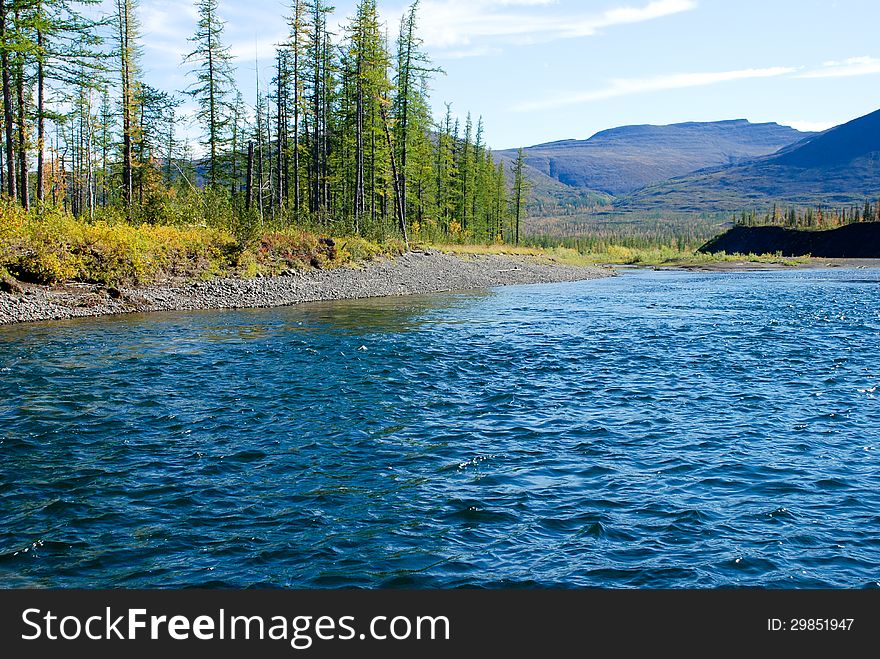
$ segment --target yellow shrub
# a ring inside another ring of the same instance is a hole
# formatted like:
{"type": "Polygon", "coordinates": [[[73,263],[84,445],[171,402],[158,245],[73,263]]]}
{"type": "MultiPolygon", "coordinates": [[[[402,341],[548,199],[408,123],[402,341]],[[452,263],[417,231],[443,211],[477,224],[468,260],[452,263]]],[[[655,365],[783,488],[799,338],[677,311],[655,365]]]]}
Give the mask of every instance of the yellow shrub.
{"type": "Polygon", "coordinates": [[[165,275],[196,275],[206,272],[217,274],[227,270],[238,247],[235,240],[228,232],[214,229],[149,225],[133,226],[111,220],[91,223],[77,219],[62,210],[45,207],[27,213],[7,203],[0,206],[0,266],[22,280],[40,283],[53,283],[69,279],[106,284],[118,282],[148,282],[165,275]]]}

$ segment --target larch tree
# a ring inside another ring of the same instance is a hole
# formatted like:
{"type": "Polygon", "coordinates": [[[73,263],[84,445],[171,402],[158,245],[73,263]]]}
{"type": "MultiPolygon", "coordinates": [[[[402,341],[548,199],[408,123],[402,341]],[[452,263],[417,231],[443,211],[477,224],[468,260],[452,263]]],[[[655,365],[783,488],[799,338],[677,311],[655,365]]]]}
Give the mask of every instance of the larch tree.
{"type": "Polygon", "coordinates": [[[203,126],[204,134],[203,145],[208,149],[208,179],[211,186],[217,186],[221,179],[221,152],[228,141],[227,131],[230,122],[228,97],[232,88],[231,59],[228,48],[222,44],[224,25],[218,14],[217,0],[200,0],[197,4],[199,19],[195,35],[189,39],[195,46],[195,50],[185,57],[184,61],[195,65],[194,74],[197,82],[187,91],[198,103],[197,117],[203,126]]]}
{"type": "Polygon", "coordinates": [[[471,200],[473,193],[473,187],[472,183],[473,179],[472,154],[473,124],[471,115],[469,112],[466,117],[464,139],[460,146],[460,157],[459,172],[461,188],[460,209],[459,207],[461,225],[464,230],[471,230],[469,214],[468,212],[471,208],[471,200]]]}
{"type": "Polygon", "coordinates": [[[406,224],[409,208],[408,194],[410,179],[413,174],[410,170],[410,152],[427,137],[430,129],[428,107],[426,96],[428,76],[440,70],[431,67],[428,57],[421,49],[422,42],[417,33],[417,14],[420,0],[416,0],[404,14],[401,20],[397,48],[396,93],[393,107],[395,144],[400,178],[398,185],[401,197],[400,204],[404,215],[403,220],[406,224]]]}
{"type": "Polygon", "coordinates": [[[121,88],[122,148],[122,196],[127,215],[130,220],[134,190],[134,158],[135,146],[140,138],[140,129],[137,121],[138,107],[137,109],[138,61],[139,52],[138,39],[137,0],[116,0],[117,33],[121,88]]]}
{"type": "Polygon", "coordinates": [[[384,185],[390,165],[388,149],[384,128],[383,107],[391,86],[388,76],[389,58],[381,27],[375,0],[363,0],[357,6],[356,15],[348,29],[348,43],[343,66],[343,95],[346,99],[343,105],[348,111],[344,126],[354,153],[352,177],[350,206],[356,232],[362,232],[365,217],[369,217],[373,231],[377,228],[379,204],[386,199],[384,185]]]}
{"type": "Polygon", "coordinates": [[[36,4],[30,0],[13,0],[10,7],[12,14],[11,31],[8,12],[6,18],[6,46],[13,57],[8,63],[11,68],[12,81],[14,88],[13,104],[15,109],[16,139],[15,147],[18,167],[17,177],[18,189],[17,194],[22,206],[27,210],[30,206],[29,185],[29,163],[30,135],[29,131],[30,107],[28,64],[34,57],[38,47],[35,40],[36,4]]]}
{"type": "Polygon", "coordinates": [[[329,108],[331,56],[332,52],[329,47],[328,16],[334,9],[323,0],[304,0],[306,55],[302,74],[306,77],[309,108],[307,121],[309,126],[308,148],[310,152],[309,167],[309,208],[314,215],[322,215],[326,209],[326,193],[329,137],[328,132],[330,121],[328,115],[329,108]]]}
{"type": "Polygon", "coordinates": [[[35,110],[37,165],[35,190],[38,201],[43,201],[45,197],[46,120],[59,120],[59,112],[49,110],[47,85],[55,81],[61,88],[87,86],[89,90],[101,93],[105,90],[106,53],[101,50],[103,40],[100,30],[108,21],[86,16],[84,10],[100,3],[100,0],[36,0],[33,24],[36,43],[35,55],[36,71],[36,106],[35,110]]]}
{"type": "Polygon", "coordinates": [[[515,239],[515,244],[519,246],[521,231],[521,221],[525,207],[529,190],[529,183],[525,176],[524,168],[525,164],[524,150],[521,147],[518,151],[517,158],[514,168],[513,201],[513,212],[515,239]]]}
{"type": "Polygon", "coordinates": [[[292,152],[293,178],[291,186],[293,191],[293,206],[295,215],[301,211],[301,145],[300,141],[301,127],[301,119],[303,112],[303,63],[306,56],[306,45],[305,4],[303,0],[293,0],[290,8],[291,14],[288,19],[289,29],[289,38],[285,46],[290,52],[290,68],[289,72],[291,92],[290,109],[293,115],[293,139],[292,152]]]}
{"type": "Polygon", "coordinates": [[[16,179],[13,104],[11,76],[11,55],[13,48],[10,8],[11,2],[7,0],[0,0],[0,64],[2,64],[2,84],[5,161],[6,170],[5,174],[6,192],[10,199],[17,200],[17,188],[16,179]]]}

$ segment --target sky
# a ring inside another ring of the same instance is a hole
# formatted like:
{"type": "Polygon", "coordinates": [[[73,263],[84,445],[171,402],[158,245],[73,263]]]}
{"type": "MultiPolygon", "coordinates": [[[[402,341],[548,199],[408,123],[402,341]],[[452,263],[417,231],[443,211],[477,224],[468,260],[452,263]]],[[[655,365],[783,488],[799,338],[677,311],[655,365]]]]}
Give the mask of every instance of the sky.
{"type": "MultiPolygon", "coordinates": [[[[880,1],[862,0],[420,0],[420,32],[426,52],[445,73],[432,80],[432,102],[438,119],[449,102],[460,117],[469,111],[484,118],[488,143],[497,150],[566,139],[585,139],[602,130],[623,125],[747,119],[754,122],[775,122],[804,130],[823,130],[880,108],[880,1]]],[[[220,15],[226,22],[224,39],[236,58],[236,77],[247,103],[254,103],[258,69],[263,90],[270,79],[274,45],[285,39],[288,2],[281,0],[219,0],[220,15]]],[[[168,91],[185,89],[194,81],[182,61],[197,23],[194,5],[182,0],[140,0],[144,75],[148,83],[168,91]]],[[[379,7],[393,37],[406,0],[379,0],[379,7]]],[[[354,12],[354,0],[337,0],[334,23],[339,26],[354,12]]]]}

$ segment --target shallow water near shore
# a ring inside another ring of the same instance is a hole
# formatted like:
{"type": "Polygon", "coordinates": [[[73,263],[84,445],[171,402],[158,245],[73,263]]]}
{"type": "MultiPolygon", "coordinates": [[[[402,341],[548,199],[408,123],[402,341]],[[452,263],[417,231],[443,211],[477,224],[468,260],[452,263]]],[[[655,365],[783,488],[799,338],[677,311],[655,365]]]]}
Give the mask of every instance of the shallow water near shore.
{"type": "Polygon", "coordinates": [[[636,271],[614,279],[497,289],[488,292],[315,304],[283,309],[160,314],[0,327],[0,587],[538,587],[675,588],[749,586],[792,588],[880,587],[880,270],[818,270],[720,274],[636,271]]]}

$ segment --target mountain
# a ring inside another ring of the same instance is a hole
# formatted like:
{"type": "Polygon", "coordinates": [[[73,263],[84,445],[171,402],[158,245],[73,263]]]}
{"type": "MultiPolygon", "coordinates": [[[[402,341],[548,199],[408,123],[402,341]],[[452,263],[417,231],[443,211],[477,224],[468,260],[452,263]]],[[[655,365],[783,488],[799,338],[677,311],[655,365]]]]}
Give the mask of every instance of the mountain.
{"type": "Polygon", "coordinates": [[[876,199],[880,192],[880,110],[783,148],[776,154],[731,166],[711,168],[642,189],[614,204],[619,210],[638,211],[674,211],[733,212],[754,208],[764,209],[771,203],[807,206],[842,206],[862,203],[867,199],[876,199]]]}
{"type": "MultiPolygon", "coordinates": [[[[665,126],[629,126],[603,131],[586,140],[568,140],[533,146],[524,150],[526,162],[530,169],[530,179],[539,181],[537,189],[543,189],[546,179],[555,180],[569,188],[584,189],[615,196],[631,193],[643,187],[710,167],[732,164],[770,154],[812,135],[773,123],[753,124],[743,119],[705,123],[692,122],[665,126]]],[[[497,152],[504,161],[516,160],[516,149],[497,152]]]]}

